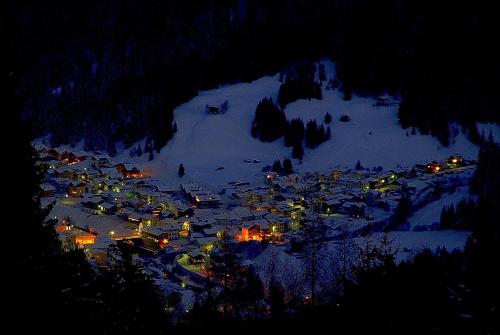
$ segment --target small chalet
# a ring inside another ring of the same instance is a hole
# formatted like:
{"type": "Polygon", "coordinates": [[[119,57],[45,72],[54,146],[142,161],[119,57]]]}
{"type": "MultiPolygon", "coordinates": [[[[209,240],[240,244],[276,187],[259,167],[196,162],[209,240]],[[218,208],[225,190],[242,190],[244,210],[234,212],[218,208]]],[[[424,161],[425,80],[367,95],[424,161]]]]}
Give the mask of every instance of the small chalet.
{"type": "Polygon", "coordinates": [[[68,186],[68,188],[67,192],[69,196],[74,197],[82,197],[86,192],[86,184],[82,182],[81,182],[77,184],[70,183],[68,186]]]}

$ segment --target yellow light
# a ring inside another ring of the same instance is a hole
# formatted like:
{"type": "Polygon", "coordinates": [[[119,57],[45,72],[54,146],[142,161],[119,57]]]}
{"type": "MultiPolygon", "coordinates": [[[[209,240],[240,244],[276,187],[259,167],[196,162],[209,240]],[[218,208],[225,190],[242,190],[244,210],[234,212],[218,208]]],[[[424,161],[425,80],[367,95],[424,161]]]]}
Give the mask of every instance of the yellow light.
{"type": "Polygon", "coordinates": [[[452,160],[453,163],[457,163],[458,161],[456,158],[452,160]]]}
{"type": "Polygon", "coordinates": [[[114,235],[115,233],[115,231],[110,231],[110,235],[114,235]]]}

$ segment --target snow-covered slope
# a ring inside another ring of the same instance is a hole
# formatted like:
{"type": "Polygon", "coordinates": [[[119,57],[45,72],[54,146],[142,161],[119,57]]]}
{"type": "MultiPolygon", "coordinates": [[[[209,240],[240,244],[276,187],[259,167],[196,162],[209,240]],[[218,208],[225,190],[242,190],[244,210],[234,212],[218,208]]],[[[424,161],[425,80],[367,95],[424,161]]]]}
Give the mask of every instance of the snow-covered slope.
{"type": "MultiPolygon", "coordinates": [[[[272,143],[263,143],[251,137],[250,129],[256,105],[264,97],[271,97],[276,100],[280,84],[278,75],[262,78],[253,82],[237,84],[202,92],[192,100],[176,108],[175,115],[178,131],[170,142],[152,162],[143,161],[142,166],[154,176],[166,181],[177,182],[177,169],[180,163],[184,164],[187,173],[182,180],[200,182],[207,185],[220,185],[233,180],[260,180],[263,165],[271,165],[275,158],[291,157],[291,149],[283,146],[283,139],[279,139],[272,143]],[[229,110],[226,114],[210,115],[205,112],[205,105],[220,105],[226,98],[229,102],[229,110]],[[262,163],[245,163],[244,159],[260,159],[262,163]],[[225,168],[216,171],[219,166],[225,168]]],[[[323,100],[302,100],[289,104],[286,108],[287,118],[300,117],[305,121],[313,118],[322,123],[326,111],[333,115],[333,120],[331,124],[332,138],[313,150],[306,148],[303,164],[293,161],[296,171],[322,171],[334,166],[353,167],[358,159],[364,167],[382,166],[387,169],[400,165],[408,166],[421,161],[446,158],[449,154],[460,153],[469,159],[477,156],[478,147],[469,142],[463,134],[456,136],[449,147],[445,148],[432,136],[412,135],[399,126],[397,116],[397,106],[385,107],[374,107],[374,99],[354,96],[351,101],[344,101],[340,91],[323,89],[323,100]],[[345,123],[339,122],[339,117],[344,114],[350,115],[352,121],[345,123]]],[[[334,77],[334,67],[332,63],[325,62],[329,78],[334,77]]]]}
{"type": "MultiPolygon", "coordinates": [[[[115,161],[127,162],[141,168],[148,174],[164,183],[178,183],[177,171],[180,163],[184,163],[186,174],[181,181],[198,182],[208,187],[223,184],[229,181],[240,180],[255,181],[262,180],[262,167],[269,165],[277,158],[291,157],[291,149],[284,146],[282,138],[270,143],[263,143],[251,137],[250,130],[257,103],[264,97],[271,97],[276,101],[280,85],[279,75],[264,77],[253,82],[230,85],[202,92],[190,101],[176,108],[174,112],[178,131],[171,140],[152,161],[148,161],[148,155],[144,154],[140,157],[129,157],[129,150],[121,150],[115,161]],[[228,99],[230,109],[224,114],[211,115],[205,112],[205,105],[219,105],[228,99]],[[259,159],[261,163],[245,163],[244,159],[259,159]]],[[[306,147],[302,165],[294,159],[293,164],[296,171],[325,171],[334,166],[353,167],[358,160],[366,167],[381,166],[386,169],[402,166],[411,166],[417,162],[439,159],[443,159],[452,154],[459,153],[468,158],[477,158],[478,148],[461,133],[451,140],[450,146],[445,148],[432,136],[413,135],[398,124],[397,105],[386,107],[375,107],[375,99],[354,96],[351,101],[344,101],[339,90],[327,90],[324,83],[322,100],[300,100],[288,105],[285,111],[288,119],[299,117],[306,122],[311,118],[322,124],[326,111],[334,117],[331,125],[332,138],[313,150],[306,147]],[[338,118],[345,114],[350,115],[351,122],[341,123],[338,118]]],[[[335,76],[335,65],[328,61],[322,61],[327,71],[327,81],[335,76]]],[[[500,126],[478,124],[480,131],[492,129],[494,135],[500,134],[500,126]]],[[[76,150],[83,146],[80,142],[76,150]]]]}
{"type": "Polygon", "coordinates": [[[471,197],[468,186],[458,188],[454,193],[446,193],[439,199],[418,210],[411,215],[408,219],[410,229],[414,229],[416,227],[421,227],[430,226],[436,223],[439,223],[440,217],[441,212],[443,207],[448,207],[452,205],[456,205],[463,199],[468,199],[471,197]]]}

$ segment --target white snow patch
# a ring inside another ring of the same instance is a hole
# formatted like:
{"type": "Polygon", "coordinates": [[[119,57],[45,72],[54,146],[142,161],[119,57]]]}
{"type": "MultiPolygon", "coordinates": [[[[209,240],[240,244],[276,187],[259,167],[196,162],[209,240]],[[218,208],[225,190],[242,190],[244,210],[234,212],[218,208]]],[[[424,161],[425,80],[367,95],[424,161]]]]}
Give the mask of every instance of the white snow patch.
{"type": "MultiPolygon", "coordinates": [[[[278,75],[261,78],[253,82],[236,84],[202,92],[190,101],[176,108],[174,112],[178,130],[173,138],[151,162],[143,160],[142,167],[160,179],[170,182],[181,182],[177,175],[177,170],[180,163],[184,164],[186,174],[181,180],[185,182],[198,182],[207,186],[224,184],[229,181],[240,179],[251,181],[262,181],[261,168],[272,163],[276,158],[291,157],[291,149],[284,146],[282,138],[270,143],[263,143],[251,137],[250,130],[257,103],[264,97],[271,97],[276,100],[280,84],[278,75]],[[229,109],[226,114],[208,115],[205,111],[205,104],[218,105],[227,99],[229,103],[229,109]],[[243,163],[248,158],[261,160],[261,163],[243,163]],[[219,166],[225,169],[216,170],[219,166]]],[[[397,106],[385,107],[374,107],[375,99],[354,96],[351,101],[344,101],[340,91],[323,89],[323,100],[301,100],[290,104],[285,108],[287,118],[300,117],[306,122],[310,119],[315,119],[322,124],[326,111],[333,115],[333,120],[331,124],[332,138],[313,150],[306,148],[303,163],[294,160],[294,167],[298,172],[313,171],[323,171],[335,166],[353,167],[359,159],[364,167],[382,166],[387,169],[399,166],[411,166],[418,162],[446,158],[450,155],[459,153],[472,160],[477,157],[478,147],[470,142],[463,134],[458,134],[449,147],[443,147],[433,136],[411,135],[399,125],[397,117],[397,106]],[[339,117],[347,113],[353,121],[345,123],[339,122],[339,117]]],[[[334,71],[334,66],[328,62],[326,67],[328,71],[334,71]]],[[[328,73],[328,78],[332,78],[332,73],[328,73]]]]}
{"type": "Polygon", "coordinates": [[[457,204],[461,199],[467,199],[471,197],[468,191],[468,187],[460,187],[453,193],[449,193],[443,194],[441,198],[431,203],[420,209],[411,215],[408,220],[411,230],[417,226],[429,226],[435,223],[439,223],[441,211],[443,207],[447,207],[453,204],[457,204]]]}

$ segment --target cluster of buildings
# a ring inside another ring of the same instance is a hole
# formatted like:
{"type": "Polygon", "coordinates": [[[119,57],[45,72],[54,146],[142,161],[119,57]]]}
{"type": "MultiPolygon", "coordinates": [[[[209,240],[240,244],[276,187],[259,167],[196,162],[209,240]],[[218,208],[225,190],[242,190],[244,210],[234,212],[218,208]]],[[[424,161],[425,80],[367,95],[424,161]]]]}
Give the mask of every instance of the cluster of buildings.
{"type": "Polygon", "coordinates": [[[194,183],[182,183],[178,185],[166,185],[145,175],[139,170],[124,163],[114,163],[105,155],[79,156],[67,152],[59,153],[52,149],[42,148],[38,150],[41,162],[47,166],[46,179],[42,185],[43,196],[49,201],[54,201],[59,214],[57,228],[64,246],[84,248],[96,263],[103,266],[114,256],[118,242],[128,243],[153,257],[169,262],[170,275],[185,279],[191,275],[193,280],[202,278],[211,258],[223,252],[240,253],[244,246],[266,242],[284,244],[301,237],[306,238],[303,226],[312,221],[325,225],[325,238],[334,238],[335,234],[327,235],[337,225],[342,224],[353,232],[374,223],[390,219],[402,196],[406,196],[415,201],[423,199],[437,181],[445,183],[474,166],[474,162],[465,160],[459,154],[441,162],[427,162],[410,168],[385,171],[373,170],[334,169],[326,173],[293,174],[282,176],[275,173],[263,173],[261,183],[233,182],[214,192],[194,183]]]}

